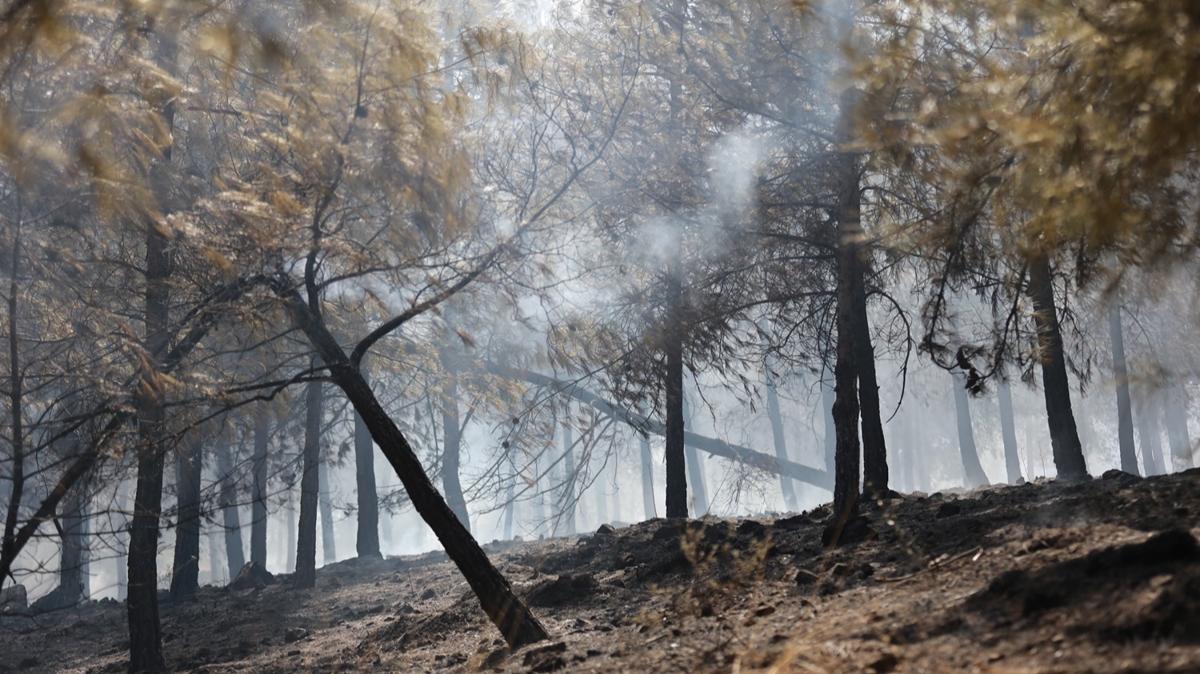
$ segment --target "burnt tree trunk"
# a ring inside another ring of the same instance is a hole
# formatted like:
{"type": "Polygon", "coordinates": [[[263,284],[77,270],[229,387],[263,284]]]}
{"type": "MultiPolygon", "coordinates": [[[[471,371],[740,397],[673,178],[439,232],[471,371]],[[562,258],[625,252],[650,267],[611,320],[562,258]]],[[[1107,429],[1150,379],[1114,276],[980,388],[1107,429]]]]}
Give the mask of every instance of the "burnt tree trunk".
{"type": "MultiPolygon", "coordinates": [[[[147,223],[145,238],[146,254],[144,312],[145,328],[145,351],[148,356],[136,399],[138,441],[137,454],[137,477],[128,553],[128,580],[127,613],[130,642],[129,671],[133,673],[166,671],[161,646],[161,633],[157,592],[158,570],[157,561],[164,467],[163,440],[165,428],[165,408],[158,373],[168,347],[170,262],[167,239],[156,225],[147,223]]],[[[168,128],[173,127],[174,103],[168,103],[162,114],[168,128]]],[[[163,154],[170,161],[170,147],[163,154]]]]}
{"type": "MultiPolygon", "coordinates": [[[[448,504],[468,531],[470,531],[470,520],[465,497],[463,493],[460,480],[461,436],[457,378],[452,369],[447,365],[448,379],[441,397],[441,404],[443,435],[442,467],[441,472],[444,494],[448,504]]],[[[443,352],[442,359],[444,365],[449,363],[450,357],[443,352]]]]}
{"type": "Polygon", "coordinates": [[[1023,481],[1019,457],[1019,450],[1015,430],[1015,423],[1010,386],[1007,380],[1000,378],[997,387],[997,394],[999,406],[999,414],[1004,452],[1007,478],[1008,484],[1018,484],[1023,481]]]}
{"type": "Polygon", "coordinates": [[[406,490],[413,506],[436,535],[449,557],[464,575],[485,612],[498,628],[510,647],[515,648],[547,639],[547,632],[512,589],[508,581],[495,567],[433,485],[407,439],[381,406],[367,383],[322,322],[311,313],[307,305],[289,289],[288,306],[297,324],[306,335],[330,370],[333,382],[343,390],[370,430],[373,438],[391,464],[406,490]]]}
{"type": "MultiPolygon", "coordinates": [[[[319,381],[311,381],[306,386],[306,405],[304,443],[302,457],[301,491],[299,521],[297,532],[295,571],[292,581],[296,588],[310,588],[315,587],[317,515],[320,485],[321,439],[323,408],[323,384],[319,381]]],[[[314,367],[319,363],[314,356],[314,367]]]]}
{"type": "Polygon", "coordinates": [[[1064,347],[1055,301],[1049,259],[1045,254],[1036,254],[1029,262],[1029,293],[1033,301],[1034,317],[1039,339],[1039,357],[1042,368],[1044,393],[1053,455],[1058,477],[1065,480],[1087,479],[1088,474],[1070,399],[1070,391],[1064,347]]]}
{"type": "MultiPolygon", "coordinates": [[[[855,272],[858,277],[854,283],[852,323],[854,358],[858,376],[863,458],[863,486],[868,494],[885,494],[889,488],[886,442],[882,424],[874,353],[867,310],[865,286],[866,252],[860,245],[855,272]]],[[[857,179],[853,189],[858,193],[859,187],[857,179]]]]}
{"type": "Polygon", "coordinates": [[[647,520],[657,517],[654,489],[653,458],[649,441],[645,434],[639,433],[641,474],[644,517],[647,520]]]}
{"type": "Polygon", "coordinates": [[[1138,471],[1134,434],[1131,400],[1126,359],[1125,355],[1120,303],[1112,302],[1108,308],[1108,320],[1113,363],[1113,372],[1116,388],[1118,423],[1119,454],[1122,471],[1136,475],[1138,471]]]}
{"type": "Polygon", "coordinates": [[[1136,417],[1140,442],[1142,448],[1144,469],[1147,476],[1163,474],[1167,472],[1161,442],[1161,429],[1159,423],[1159,411],[1157,391],[1151,391],[1140,397],[1138,413],[1136,417]]]}
{"type": "Polygon", "coordinates": [[[200,498],[202,470],[201,442],[194,432],[185,436],[176,450],[176,466],[177,521],[170,590],[173,601],[178,601],[192,598],[198,587],[200,544],[200,498]]]}
{"type": "Polygon", "coordinates": [[[217,477],[219,481],[218,504],[222,512],[225,554],[228,573],[231,581],[245,564],[245,559],[241,531],[240,517],[237,494],[237,483],[234,473],[230,444],[223,441],[217,447],[216,455],[217,469],[217,477]]]}
{"type": "Polygon", "coordinates": [[[957,434],[965,486],[971,488],[989,485],[989,481],[981,465],[975,441],[965,378],[961,373],[953,372],[952,377],[953,393],[955,405],[957,434]]]}
{"type": "Polygon", "coordinates": [[[87,481],[77,485],[71,490],[61,522],[63,530],[59,587],[53,592],[59,594],[54,608],[76,606],[87,597],[86,561],[87,557],[87,523],[88,511],[87,481]]]}
{"type": "MultiPolygon", "coordinates": [[[[573,427],[568,423],[563,423],[562,429],[564,480],[561,496],[561,504],[559,510],[562,514],[562,530],[564,535],[574,535],[576,531],[576,524],[575,509],[576,493],[575,486],[577,478],[574,457],[574,446],[573,427]]],[[[569,415],[569,406],[565,408],[569,415]]]]}
{"type": "Polygon", "coordinates": [[[322,561],[324,565],[334,564],[337,560],[334,523],[328,461],[322,459],[319,463],[319,511],[321,523],[322,553],[322,561]]]}
{"type": "Polygon", "coordinates": [[[358,557],[381,558],[379,531],[379,505],[374,466],[374,445],[369,430],[359,414],[354,411],[354,437],[357,498],[357,519],[356,550],[358,557]]]}
{"type": "Polygon", "coordinates": [[[835,471],[836,439],[836,429],[832,412],[835,399],[835,388],[823,378],[820,383],[822,412],[822,416],[824,424],[823,445],[826,471],[831,474],[835,471]]]}
{"type": "Polygon", "coordinates": [[[151,354],[150,371],[144,373],[137,400],[138,457],[136,486],[128,552],[128,582],[127,611],[130,640],[130,658],[129,671],[133,673],[166,671],[162,655],[157,592],[157,559],[163,480],[164,458],[161,446],[164,430],[165,414],[156,372],[159,359],[166,349],[168,310],[168,256],[166,239],[154,226],[148,226],[146,235],[147,259],[145,300],[146,352],[151,354]]]}
{"type": "MultiPolygon", "coordinates": [[[[837,264],[835,319],[835,388],[832,414],[836,439],[833,509],[833,518],[823,535],[825,545],[836,545],[844,527],[856,514],[860,491],[860,464],[858,372],[854,333],[855,299],[862,276],[858,268],[861,263],[859,247],[863,236],[860,219],[859,163],[857,154],[842,148],[837,160],[837,264]]],[[[839,142],[846,145],[852,138],[852,121],[857,97],[856,92],[849,90],[842,97],[839,142]]]]}
{"type": "Polygon", "coordinates": [[[267,528],[269,517],[267,505],[267,460],[270,426],[267,409],[262,404],[255,411],[252,463],[251,512],[251,561],[260,565],[265,569],[267,564],[267,528]]]}
{"type": "Polygon", "coordinates": [[[688,518],[688,489],[686,473],[683,380],[683,329],[679,322],[681,318],[679,308],[682,301],[682,286],[681,271],[675,262],[668,274],[667,282],[668,286],[669,316],[665,332],[666,342],[665,346],[666,366],[664,386],[665,392],[665,413],[666,517],[671,518],[688,518]]]}

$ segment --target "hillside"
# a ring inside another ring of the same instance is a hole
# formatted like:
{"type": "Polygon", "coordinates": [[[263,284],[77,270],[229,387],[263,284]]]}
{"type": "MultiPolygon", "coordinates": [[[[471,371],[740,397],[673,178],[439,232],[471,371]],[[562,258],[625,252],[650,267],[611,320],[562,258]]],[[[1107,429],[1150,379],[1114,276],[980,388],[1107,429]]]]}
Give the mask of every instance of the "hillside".
{"type": "MultiPolygon", "coordinates": [[[[285,579],[254,590],[203,588],[193,604],[163,607],[165,652],[172,670],[201,672],[382,671],[608,671],[1185,672],[1200,668],[1200,470],[1143,480],[1115,472],[1082,484],[1030,484],[954,494],[906,495],[865,507],[864,519],[847,528],[848,544],[824,553],[819,541],[826,510],[777,518],[675,522],[656,520],[571,538],[531,543],[494,543],[487,548],[552,632],[554,641],[509,654],[453,567],[439,554],[374,561],[346,561],[320,570],[316,591],[290,591],[285,579]]],[[[0,671],[122,672],[128,657],[123,608],[111,600],[36,618],[11,615],[0,619],[0,671]]]]}

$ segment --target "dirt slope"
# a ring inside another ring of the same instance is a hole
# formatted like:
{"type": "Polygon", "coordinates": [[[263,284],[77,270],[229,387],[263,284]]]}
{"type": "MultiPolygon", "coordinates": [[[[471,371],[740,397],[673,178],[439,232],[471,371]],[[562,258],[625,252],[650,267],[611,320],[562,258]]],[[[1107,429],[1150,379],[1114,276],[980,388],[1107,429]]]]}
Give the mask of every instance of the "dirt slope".
{"type": "MultiPolygon", "coordinates": [[[[1083,484],[1034,484],[954,494],[912,495],[866,505],[864,519],[847,527],[848,544],[828,554],[819,546],[825,511],[787,517],[678,523],[657,520],[569,539],[488,547],[506,574],[529,598],[556,640],[509,654],[451,565],[440,555],[342,563],[320,570],[316,591],[294,592],[281,583],[245,591],[204,588],[195,603],[163,607],[165,646],[171,668],[201,672],[386,671],[883,672],[1200,672],[1200,478],[1198,471],[1144,480],[1115,474],[1083,484]]],[[[126,647],[122,606],[102,602],[48,616],[0,618],[0,671],[123,672],[126,647]]]]}

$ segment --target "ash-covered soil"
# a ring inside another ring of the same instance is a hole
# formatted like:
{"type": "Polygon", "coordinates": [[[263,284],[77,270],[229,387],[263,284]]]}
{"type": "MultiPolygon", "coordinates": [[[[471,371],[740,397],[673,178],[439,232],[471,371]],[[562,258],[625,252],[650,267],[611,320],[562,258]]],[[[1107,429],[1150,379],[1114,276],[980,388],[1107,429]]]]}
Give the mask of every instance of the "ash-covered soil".
{"type": "MultiPolygon", "coordinates": [[[[994,487],[961,494],[907,495],[864,505],[864,518],[845,527],[846,545],[824,552],[819,540],[829,512],[734,520],[654,521],[554,541],[489,545],[493,558],[531,604],[554,636],[551,641],[510,654],[444,555],[343,562],[320,570],[315,591],[294,591],[281,581],[256,590],[202,589],[195,602],[162,608],[165,649],[172,670],[204,672],[384,671],[627,672],[1198,672],[1200,663],[1200,469],[1146,480],[1114,473],[1086,483],[994,487]]],[[[0,618],[0,671],[119,672],[126,666],[124,608],[111,601],[41,616],[0,618]]]]}

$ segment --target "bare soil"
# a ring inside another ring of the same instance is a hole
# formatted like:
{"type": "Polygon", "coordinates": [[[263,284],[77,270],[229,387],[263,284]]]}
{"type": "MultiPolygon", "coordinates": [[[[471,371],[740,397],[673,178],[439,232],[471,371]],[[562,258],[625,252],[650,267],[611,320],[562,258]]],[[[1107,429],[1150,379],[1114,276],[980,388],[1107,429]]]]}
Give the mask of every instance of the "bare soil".
{"type": "MultiPolygon", "coordinates": [[[[444,555],[346,561],[320,570],[315,591],[292,591],[286,580],[258,589],[203,588],[194,602],[162,608],[166,655],[173,670],[203,672],[386,671],[627,672],[1200,672],[1200,469],[1144,480],[1114,472],[1082,484],[1045,483],[928,495],[904,495],[863,505],[863,518],[845,527],[845,545],[826,552],[819,542],[828,511],[778,517],[647,522],[548,542],[491,544],[488,551],[551,631],[553,640],[510,654],[444,555]]],[[[0,617],[0,671],[123,672],[127,647],[123,607],[110,600],[37,617],[0,617]]]]}

